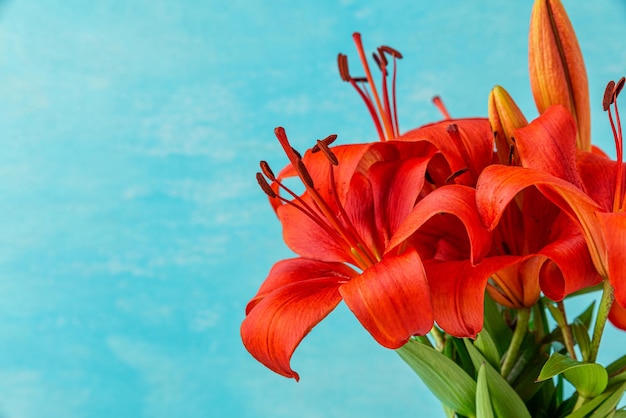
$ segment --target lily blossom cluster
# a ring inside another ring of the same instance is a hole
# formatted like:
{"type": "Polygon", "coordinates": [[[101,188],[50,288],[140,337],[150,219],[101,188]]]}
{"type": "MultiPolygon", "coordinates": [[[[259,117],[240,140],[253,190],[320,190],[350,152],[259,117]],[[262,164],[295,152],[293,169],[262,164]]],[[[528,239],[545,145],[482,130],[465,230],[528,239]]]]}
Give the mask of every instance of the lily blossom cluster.
{"type": "MultiPolygon", "coordinates": [[[[626,330],[626,267],[622,258],[626,248],[626,170],[623,161],[623,139],[617,99],[626,81],[609,82],[602,103],[615,137],[617,159],[611,159],[591,141],[589,89],[583,58],[572,26],[559,0],[537,0],[532,10],[529,41],[530,81],[539,116],[529,122],[504,87],[496,86],[487,99],[488,117],[452,119],[439,98],[433,99],[445,119],[400,133],[396,103],[396,67],[403,54],[388,46],[380,46],[372,56],[381,74],[378,86],[367,58],[360,33],[353,36],[365,76],[351,76],[346,55],[338,54],[339,75],[357,91],[372,118],[379,141],[335,146],[336,134],[317,140],[303,154],[293,148],[283,128],[276,128],[275,135],[289,162],[277,175],[264,160],[256,177],[283,227],[283,240],[298,257],[277,262],[247,307],[240,333],[245,347],[260,362],[278,374],[298,380],[300,376],[291,368],[291,356],[305,336],[343,301],[376,342],[397,352],[432,388],[449,410],[468,417],[485,408],[484,393],[476,395],[484,376],[486,388],[499,393],[488,404],[495,416],[507,416],[498,398],[519,397],[523,410],[532,412],[533,396],[559,386],[538,383],[562,373],[578,392],[570,405],[562,399],[544,408],[568,413],[591,406],[591,400],[612,388],[608,372],[580,383],[568,370],[594,364],[607,317],[615,326],[626,330]],[[564,298],[603,289],[591,337],[591,312],[571,323],[566,317],[564,298]],[[459,398],[463,391],[437,373],[453,366],[468,375],[468,400],[459,398]],[[522,370],[532,363],[534,376],[525,379],[522,370]],[[289,188],[295,178],[302,184],[302,193],[289,188]],[[546,312],[553,317],[558,327],[551,332],[546,312]],[[496,377],[480,362],[480,357],[492,366],[496,377]],[[452,396],[439,389],[448,385],[454,388],[452,396]]],[[[614,365],[617,375],[624,369],[614,365]]]]}

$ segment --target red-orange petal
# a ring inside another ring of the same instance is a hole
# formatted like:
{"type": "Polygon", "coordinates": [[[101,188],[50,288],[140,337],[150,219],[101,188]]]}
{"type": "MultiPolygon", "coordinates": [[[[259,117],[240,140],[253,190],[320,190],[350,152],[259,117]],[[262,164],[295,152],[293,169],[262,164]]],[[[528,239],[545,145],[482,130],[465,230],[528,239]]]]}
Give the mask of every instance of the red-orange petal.
{"type": "MultiPolygon", "coordinates": [[[[431,143],[443,154],[449,165],[452,173],[458,172],[464,169],[469,169],[469,173],[477,174],[486,166],[492,163],[493,155],[493,134],[488,120],[484,118],[467,118],[446,120],[426,125],[407,132],[396,139],[400,141],[426,141],[431,143]],[[448,131],[448,127],[453,124],[457,125],[460,142],[452,138],[448,131]]],[[[471,185],[477,180],[468,174],[457,177],[459,184],[471,185]]]]}
{"type": "Polygon", "coordinates": [[[393,257],[385,257],[381,262],[366,270],[359,276],[342,285],[339,290],[345,302],[361,323],[365,327],[378,343],[387,348],[394,349],[401,347],[412,335],[422,335],[430,331],[433,325],[433,315],[429,288],[420,258],[415,250],[411,249],[400,255],[393,257]]]}
{"type": "Polygon", "coordinates": [[[512,265],[522,260],[522,257],[512,256],[487,257],[480,263],[474,266],[468,260],[458,261],[443,261],[429,260],[424,262],[431,290],[435,320],[442,329],[453,336],[474,338],[483,327],[485,287],[490,276],[497,271],[512,265]]]}
{"type": "Polygon", "coordinates": [[[418,203],[393,236],[386,251],[389,252],[399,246],[431,218],[437,214],[446,213],[453,215],[459,219],[465,227],[471,244],[471,252],[470,257],[473,264],[477,263],[487,254],[491,247],[491,235],[483,226],[477,212],[474,188],[458,185],[448,185],[435,190],[418,203]]]}
{"type": "MultiPolygon", "coordinates": [[[[277,215],[283,227],[283,239],[290,249],[301,257],[333,262],[348,262],[352,261],[352,257],[346,243],[341,237],[328,223],[323,217],[320,221],[323,225],[327,225],[326,229],[316,223],[308,216],[300,210],[290,205],[283,205],[277,208],[277,215]]],[[[309,192],[305,192],[302,198],[306,203],[315,209],[315,204],[309,196],[309,192]]]]}
{"type": "Polygon", "coordinates": [[[391,236],[403,222],[411,211],[422,190],[425,179],[425,173],[431,156],[420,158],[411,158],[406,160],[390,162],[381,162],[372,166],[368,176],[371,182],[376,211],[377,229],[385,235],[387,245],[391,236]]]}
{"type": "Polygon", "coordinates": [[[516,130],[514,134],[516,145],[523,167],[541,170],[568,181],[577,186],[582,186],[576,167],[576,128],[575,123],[569,112],[561,104],[550,107],[540,116],[525,127],[516,130]]]}
{"type": "Polygon", "coordinates": [[[268,280],[260,290],[260,296],[255,297],[248,306],[247,315],[241,326],[241,335],[244,346],[257,360],[276,373],[299,380],[298,374],[290,368],[290,359],[295,349],[312,328],[330,313],[342,299],[338,290],[342,283],[350,278],[344,275],[353,271],[344,267],[335,270],[336,265],[301,259],[284,260],[272,271],[268,280]]]}
{"type": "Polygon", "coordinates": [[[624,263],[624,256],[626,253],[626,212],[618,212],[616,213],[596,213],[597,217],[602,229],[606,250],[606,264],[608,271],[608,279],[614,288],[615,300],[622,306],[626,306],[626,263],[624,263]]]}
{"type": "Polygon", "coordinates": [[[539,252],[549,258],[543,266],[539,275],[539,282],[542,290],[547,297],[555,301],[560,301],[566,296],[581,289],[601,283],[602,278],[596,270],[591,259],[587,245],[577,226],[570,221],[568,229],[567,224],[561,226],[559,234],[546,246],[539,252]]]}

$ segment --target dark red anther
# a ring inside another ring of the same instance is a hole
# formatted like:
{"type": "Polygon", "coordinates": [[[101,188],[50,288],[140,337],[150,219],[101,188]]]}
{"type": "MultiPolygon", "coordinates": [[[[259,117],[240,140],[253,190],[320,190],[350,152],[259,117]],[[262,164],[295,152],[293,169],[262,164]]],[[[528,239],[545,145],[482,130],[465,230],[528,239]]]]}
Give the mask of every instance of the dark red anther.
{"type": "Polygon", "coordinates": [[[271,187],[267,182],[265,178],[262,173],[258,172],[256,175],[257,181],[262,190],[271,198],[276,198],[277,196],[273,189],[271,187]]]}
{"type": "Polygon", "coordinates": [[[338,62],[338,67],[340,75],[343,81],[348,82],[351,80],[348,64],[348,58],[346,55],[339,53],[337,58],[338,62]]]}
{"type": "Polygon", "coordinates": [[[625,77],[621,77],[619,81],[616,84],[614,90],[614,98],[616,99],[622,90],[626,81],[625,77]]]}
{"type": "Polygon", "coordinates": [[[317,140],[317,145],[316,143],[317,150],[322,151],[332,165],[337,166],[339,163],[337,158],[335,155],[325,143],[321,140],[317,140]]]}
{"type": "Polygon", "coordinates": [[[333,143],[336,140],[337,136],[336,134],[332,134],[330,135],[329,135],[325,138],[321,140],[318,140],[318,144],[314,145],[312,149],[311,150],[312,153],[316,153],[320,151],[321,150],[319,144],[319,142],[321,142],[327,147],[333,143]]]}
{"type": "Polygon", "coordinates": [[[274,174],[269,165],[266,161],[260,161],[260,167],[262,171],[263,174],[271,181],[275,181],[276,179],[274,174]]]}
{"type": "Polygon", "coordinates": [[[303,162],[301,159],[298,159],[296,168],[301,179],[305,185],[311,188],[314,188],[314,184],[313,180],[310,175],[303,162]]]}
{"type": "Polygon", "coordinates": [[[388,73],[386,69],[386,60],[377,54],[372,52],[372,56],[374,60],[379,68],[380,71],[387,77],[388,73]]]}
{"type": "Polygon", "coordinates": [[[508,161],[508,165],[513,165],[513,161],[515,152],[515,146],[512,142],[512,144],[510,144],[509,155],[508,161]]]}
{"type": "Polygon", "coordinates": [[[603,109],[604,111],[608,111],[610,106],[614,101],[614,98],[615,82],[612,80],[607,83],[604,94],[602,103],[603,109]]]}
{"type": "Polygon", "coordinates": [[[336,134],[332,134],[330,135],[329,135],[321,141],[327,146],[329,146],[337,139],[337,135],[336,134]]]}
{"type": "Polygon", "coordinates": [[[403,57],[401,53],[397,50],[391,47],[384,45],[379,47],[379,50],[389,54],[395,58],[398,59],[402,59],[403,57]]]}
{"type": "Polygon", "coordinates": [[[445,183],[450,183],[455,179],[463,174],[469,170],[468,166],[463,168],[453,173],[446,179],[445,183]]]}
{"type": "Polygon", "coordinates": [[[385,55],[384,50],[380,47],[376,50],[378,51],[378,55],[382,63],[386,66],[388,65],[388,61],[385,55]]]}
{"type": "Polygon", "coordinates": [[[302,159],[302,156],[295,148],[291,147],[291,151],[296,155],[298,159],[302,159]]]}

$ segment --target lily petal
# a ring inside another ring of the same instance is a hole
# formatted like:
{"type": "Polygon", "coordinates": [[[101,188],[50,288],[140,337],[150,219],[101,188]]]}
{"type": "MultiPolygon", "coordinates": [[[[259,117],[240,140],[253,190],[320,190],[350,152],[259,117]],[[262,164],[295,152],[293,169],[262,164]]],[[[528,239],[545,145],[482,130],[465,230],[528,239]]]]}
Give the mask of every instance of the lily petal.
{"type": "MultiPolygon", "coordinates": [[[[346,247],[345,241],[341,237],[334,229],[330,228],[328,222],[324,219],[319,221],[328,228],[325,228],[314,221],[302,211],[290,205],[283,205],[276,208],[276,213],[283,227],[283,239],[290,249],[302,257],[326,261],[337,262],[348,262],[352,261],[350,249],[346,247]]],[[[303,202],[306,202],[310,207],[315,208],[315,204],[307,191],[301,197],[303,202]]]]}
{"type": "Polygon", "coordinates": [[[486,255],[491,247],[491,234],[483,227],[477,212],[474,188],[458,185],[449,185],[435,190],[429,194],[416,205],[393,236],[386,252],[389,252],[403,243],[427,221],[437,214],[448,213],[458,218],[465,226],[471,245],[471,251],[470,258],[473,265],[486,255]]]}
{"type": "Polygon", "coordinates": [[[516,130],[514,134],[517,148],[523,167],[544,171],[567,181],[581,188],[581,181],[576,168],[576,125],[569,112],[562,105],[556,105],[548,108],[545,112],[526,127],[516,130]]]}
{"type": "Polygon", "coordinates": [[[386,239],[385,244],[389,242],[390,237],[398,228],[411,211],[424,185],[426,170],[431,156],[424,158],[413,158],[397,162],[381,162],[373,166],[370,171],[369,176],[374,194],[374,200],[377,214],[376,218],[379,222],[378,230],[384,233],[386,239]]]}
{"type": "Polygon", "coordinates": [[[494,273],[518,262],[523,258],[514,256],[499,256],[487,258],[477,265],[472,266],[469,260],[457,261],[444,261],[428,260],[424,262],[431,291],[435,318],[439,326],[445,331],[451,335],[462,338],[467,337],[474,338],[482,328],[483,324],[484,300],[485,289],[488,279],[494,273]]]}
{"type": "Polygon", "coordinates": [[[608,175],[606,173],[616,173],[617,162],[597,153],[579,153],[577,164],[584,186],[585,192],[607,212],[612,211],[614,198],[616,176],[608,175]]]}
{"type": "Polygon", "coordinates": [[[345,302],[361,323],[380,344],[387,348],[394,349],[398,348],[407,342],[412,335],[423,335],[431,330],[433,323],[433,317],[430,292],[421,261],[416,251],[411,249],[398,256],[392,257],[385,257],[381,262],[366,270],[359,276],[342,285],[339,290],[345,302]]]}
{"type": "Polygon", "coordinates": [[[396,139],[400,141],[426,141],[431,143],[443,154],[449,165],[452,174],[465,169],[474,174],[474,178],[468,174],[461,175],[457,179],[461,184],[472,185],[475,181],[482,168],[490,164],[493,158],[493,133],[487,119],[481,118],[469,118],[465,119],[450,119],[423,126],[405,133],[396,139]],[[447,129],[452,125],[456,125],[459,133],[458,137],[451,136],[447,129]]]}
{"type": "Polygon", "coordinates": [[[326,263],[298,258],[282,261],[276,264],[255,298],[248,304],[246,317],[241,326],[241,337],[246,348],[257,360],[273,371],[284,376],[299,379],[298,374],[290,368],[290,359],[295,349],[312,328],[330,313],[342,299],[338,290],[342,283],[356,273],[347,267],[334,263],[326,263]]]}
{"type": "Polygon", "coordinates": [[[592,261],[584,238],[576,228],[560,228],[560,235],[539,252],[550,259],[543,264],[539,277],[539,282],[542,290],[547,297],[555,301],[561,301],[564,297],[581,289],[598,284],[602,281],[602,277],[597,273],[592,261]]]}
{"type": "Polygon", "coordinates": [[[606,264],[608,271],[608,278],[613,286],[615,293],[615,300],[622,306],[626,306],[626,263],[624,263],[624,254],[626,254],[626,213],[622,212],[610,213],[602,213],[600,212],[596,214],[602,230],[606,247],[606,264]]]}

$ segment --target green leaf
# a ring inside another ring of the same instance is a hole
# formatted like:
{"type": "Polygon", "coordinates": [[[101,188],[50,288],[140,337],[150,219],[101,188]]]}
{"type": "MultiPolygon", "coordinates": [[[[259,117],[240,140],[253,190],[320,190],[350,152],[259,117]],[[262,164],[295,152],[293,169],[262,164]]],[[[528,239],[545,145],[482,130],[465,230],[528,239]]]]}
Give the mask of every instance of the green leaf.
{"type": "Polygon", "coordinates": [[[482,363],[478,371],[477,381],[476,402],[477,407],[476,412],[477,417],[486,418],[495,418],[491,403],[487,380],[486,364],[482,363]]]}
{"type": "Polygon", "coordinates": [[[511,381],[507,378],[513,388],[520,397],[525,402],[535,395],[547,382],[536,383],[536,379],[548,358],[548,356],[542,352],[539,346],[535,343],[531,342],[525,345],[526,339],[522,346],[524,348],[520,354],[519,358],[512,370],[510,377],[515,372],[516,379],[511,381]]]}
{"type": "Polygon", "coordinates": [[[494,341],[498,349],[499,355],[502,356],[507,350],[512,338],[512,331],[506,323],[500,309],[496,304],[486,292],[484,303],[484,328],[492,335],[496,335],[499,337],[494,341]]]}
{"type": "Polygon", "coordinates": [[[626,354],[613,362],[606,367],[608,373],[610,378],[612,379],[625,373],[626,373],[626,354]]]}
{"type": "Polygon", "coordinates": [[[581,407],[567,416],[566,418],[585,418],[600,405],[610,396],[610,393],[604,393],[594,398],[587,402],[581,407]]]}
{"type": "Polygon", "coordinates": [[[593,301],[579,316],[575,318],[574,323],[577,320],[581,321],[585,326],[588,330],[589,329],[593,315],[595,305],[595,301],[593,301]]]}
{"type": "Polygon", "coordinates": [[[474,365],[465,346],[463,339],[452,337],[448,338],[448,340],[452,345],[454,349],[453,351],[453,356],[449,356],[455,363],[465,370],[466,373],[471,376],[475,376],[476,372],[474,365]]]}
{"type": "Polygon", "coordinates": [[[476,408],[475,400],[476,396],[476,382],[459,366],[447,357],[435,350],[414,340],[410,341],[396,351],[400,356],[420,377],[433,394],[445,405],[463,415],[474,416],[476,408]]]}
{"type": "Polygon", "coordinates": [[[483,329],[477,336],[476,340],[474,341],[474,345],[481,353],[493,368],[494,367],[499,373],[500,369],[500,364],[501,358],[499,354],[498,349],[493,339],[487,330],[483,329]]]}
{"type": "Polygon", "coordinates": [[[524,403],[513,389],[508,383],[486,360],[469,339],[465,339],[465,344],[474,364],[475,368],[479,369],[483,363],[485,365],[487,382],[493,409],[497,417],[516,418],[531,418],[531,417],[524,403]]]}
{"type": "Polygon", "coordinates": [[[626,389],[626,383],[624,383],[615,390],[594,412],[589,418],[604,418],[608,416],[611,412],[615,410],[626,389]]]}
{"type": "Polygon", "coordinates": [[[590,351],[591,345],[589,334],[587,328],[581,320],[577,319],[571,325],[571,329],[573,336],[577,343],[581,352],[583,359],[587,359],[590,351]]]}
{"type": "Polygon", "coordinates": [[[602,393],[607,386],[608,382],[608,375],[605,368],[602,365],[594,363],[584,363],[573,360],[559,353],[554,352],[542,369],[537,380],[539,382],[553,377],[557,375],[562,374],[577,390],[584,398],[592,398],[602,393]]]}

